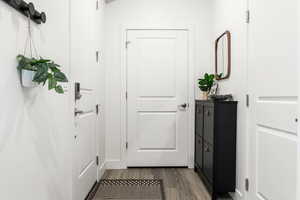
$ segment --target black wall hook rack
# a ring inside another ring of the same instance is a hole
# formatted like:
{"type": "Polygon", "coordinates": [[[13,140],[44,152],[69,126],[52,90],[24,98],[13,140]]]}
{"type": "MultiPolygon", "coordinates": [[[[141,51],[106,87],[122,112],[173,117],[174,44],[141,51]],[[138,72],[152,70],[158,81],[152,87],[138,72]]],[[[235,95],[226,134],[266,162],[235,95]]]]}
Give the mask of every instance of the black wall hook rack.
{"type": "Polygon", "coordinates": [[[27,17],[30,17],[32,21],[33,21],[38,24],[45,23],[46,23],[46,14],[43,12],[38,12],[35,8],[33,3],[26,3],[25,1],[21,0],[2,0],[5,2],[22,14],[27,17]]]}

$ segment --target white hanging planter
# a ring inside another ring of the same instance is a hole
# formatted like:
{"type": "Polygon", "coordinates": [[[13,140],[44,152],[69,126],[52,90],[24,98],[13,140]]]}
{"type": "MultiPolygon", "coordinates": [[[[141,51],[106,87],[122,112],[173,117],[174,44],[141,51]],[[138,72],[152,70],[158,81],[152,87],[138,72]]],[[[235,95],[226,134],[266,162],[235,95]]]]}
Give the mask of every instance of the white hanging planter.
{"type": "Polygon", "coordinates": [[[31,87],[36,87],[38,84],[32,81],[36,72],[35,71],[27,70],[22,69],[21,72],[21,78],[23,87],[28,87],[33,88],[31,87]]]}

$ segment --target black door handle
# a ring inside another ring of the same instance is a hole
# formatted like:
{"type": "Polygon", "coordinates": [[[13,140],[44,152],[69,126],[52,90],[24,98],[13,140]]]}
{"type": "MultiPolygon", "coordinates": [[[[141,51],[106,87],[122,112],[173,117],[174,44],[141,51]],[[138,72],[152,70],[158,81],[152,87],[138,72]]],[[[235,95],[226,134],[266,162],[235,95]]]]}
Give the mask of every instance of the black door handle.
{"type": "Polygon", "coordinates": [[[185,109],[188,107],[188,104],[186,103],[182,104],[179,106],[185,109]]]}

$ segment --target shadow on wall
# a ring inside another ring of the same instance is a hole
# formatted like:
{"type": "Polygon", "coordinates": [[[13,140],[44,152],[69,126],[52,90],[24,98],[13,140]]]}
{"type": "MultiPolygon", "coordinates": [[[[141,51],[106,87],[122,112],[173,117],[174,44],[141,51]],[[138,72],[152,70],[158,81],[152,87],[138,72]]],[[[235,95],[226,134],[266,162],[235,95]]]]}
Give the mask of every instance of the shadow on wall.
{"type": "Polygon", "coordinates": [[[105,3],[109,4],[107,3],[111,3],[118,0],[105,0],[105,3]]]}

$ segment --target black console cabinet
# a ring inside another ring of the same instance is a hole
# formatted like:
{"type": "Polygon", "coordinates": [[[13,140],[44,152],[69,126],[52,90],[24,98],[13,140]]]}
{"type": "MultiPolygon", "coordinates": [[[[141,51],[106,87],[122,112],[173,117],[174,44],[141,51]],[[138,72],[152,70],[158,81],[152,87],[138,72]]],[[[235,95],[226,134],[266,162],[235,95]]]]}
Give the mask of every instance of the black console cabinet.
{"type": "Polygon", "coordinates": [[[217,195],[222,195],[231,192],[235,192],[236,184],[236,132],[237,110],[237,102],[233,101],[204,101],[196,100],[195,129],[195,170],[199,175],[211,194],[213,200],[217,199],[217,195]]]}

